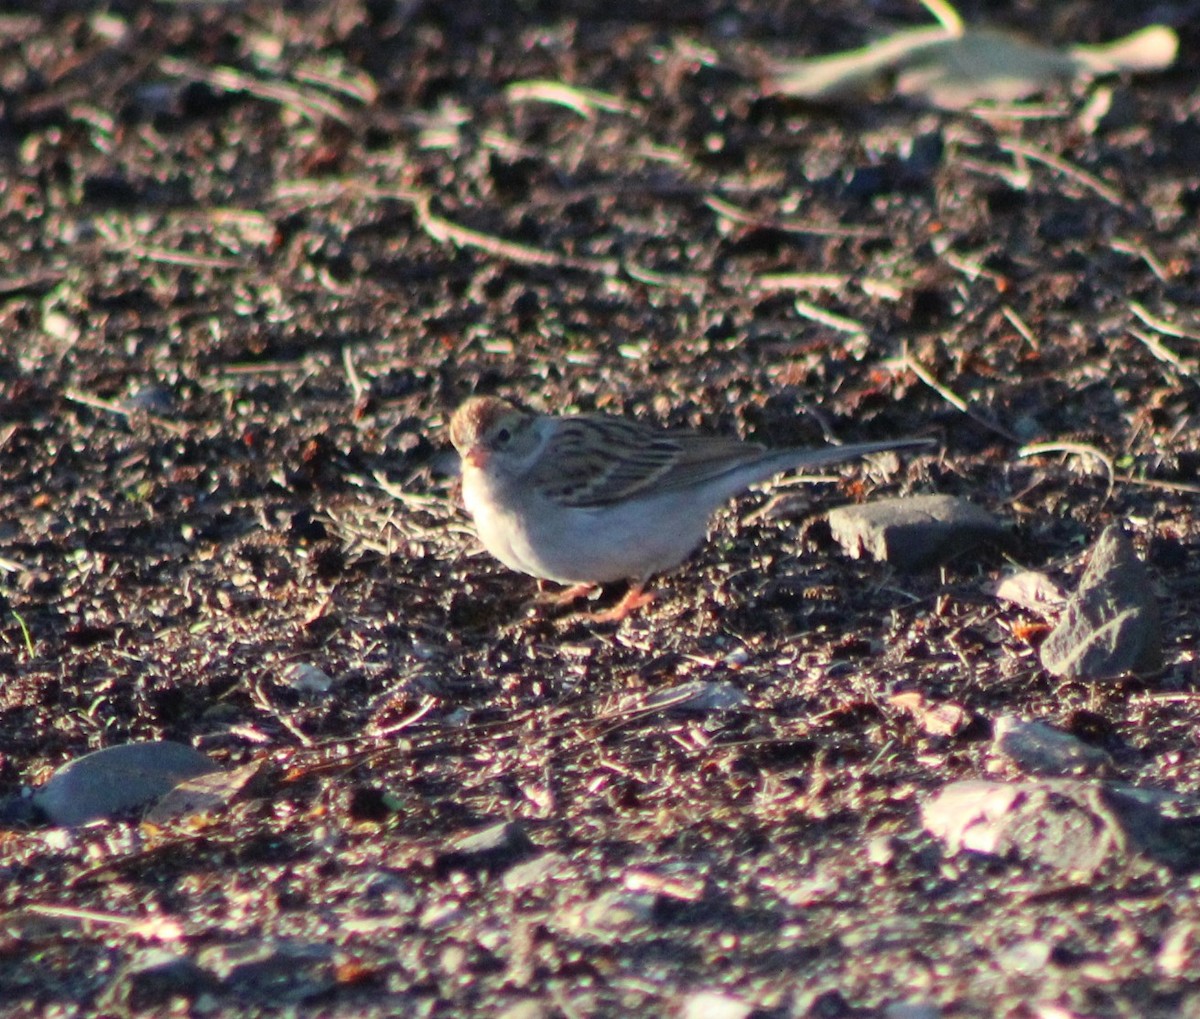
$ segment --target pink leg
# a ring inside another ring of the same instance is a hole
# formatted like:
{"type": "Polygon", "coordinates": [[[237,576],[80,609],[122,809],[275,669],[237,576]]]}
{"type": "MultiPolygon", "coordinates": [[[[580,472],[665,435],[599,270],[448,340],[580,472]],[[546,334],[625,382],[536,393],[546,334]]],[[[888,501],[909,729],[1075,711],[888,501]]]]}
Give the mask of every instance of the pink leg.
{"type": "Polygon", "coordinates": [[[612,608],[601,612],[586,614],[583,618],[596,623],[621,622],[633,612],[653,602],[655,597],[653,593],[644,591],[645,581],[632,582],[629,589],[619,603],[612,608]]]}
{"type": "Polygon", "coordinates": [[[557,592],[549,592],[541,591],[534,601],[539,607],[560,607],[568,605],[579,599],[588,595],[600,585],[581,583],[557,592]]]}

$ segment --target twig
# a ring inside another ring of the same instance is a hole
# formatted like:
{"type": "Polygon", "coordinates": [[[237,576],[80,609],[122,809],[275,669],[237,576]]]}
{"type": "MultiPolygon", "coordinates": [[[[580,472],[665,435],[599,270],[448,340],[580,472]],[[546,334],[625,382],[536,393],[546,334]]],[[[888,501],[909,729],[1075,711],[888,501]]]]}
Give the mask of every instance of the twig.
{"type": "Polygon", "coordinates": [[[971,115],[985,122],[1001,124],[1010,124],[1014,121],[1036,121],[1065,118],[1071,111],[1072,105],[1065,101],[1024,102],[1017,101],[1010,103],[995,103],[977,102],[972,104],[970,108],[971,115]]]}
{"type": "Polygon", "coordinates": [[[341,357],[345,374],[356,403],[362,398],[365,388],[354,364],[353,356],[349,347],[344,345],[341,350],[341,357]]]}
{"type": "Polygon", "coordinates": [[[107,912],[66,905],[32,903],[5,915],[5,919],[10,919],[22,912],[40,917],[84,921],[123,928],[128,932],[162,941],[174,941],[183,937],[183,928],[179,921],[173,917],[153,915],[133,918],[107,912]]]}
{"type": "Polygon", "coordinates": [[[1130,311],[1146,325],[1157,332],[1178,338],[1200,340],[1200,333],[1189,331],[1177,326],[1166,320],[1153,315],[1141,304],[1131,300],[1128,304],[1130,311]]]}
{"type": "Polygon", "coordinates": [[[1180,357],[1164,345],[1158,338],[1138,329],[1130,328],[1129,332],[1131,336],[1143,343],[1150,352],[1159,360],[1170,365],[1185,376],[1192,377],[1194,372],[1184,363],[1180,357]]]}
{"type": "Polygon", "coordinates": [[[1125,210],[1130,210],[1130,204],[1113,188],[1097,177],[1063,158],[1031,144],[1013,139],[1002,139],[997,144],[1002,150],[1040,163],[1087,187],[1100,197],[1125,210]]]}
{"type": "MultiPolygon", "coordinates": [[[[64,398],[72,402],[128,418],[136,414],[142,417],[142,412],[124,406],[117,402],[108,400],[74,389],[66,389],[63,393],[64,398]]],[[[188,432],[186,428],[174,422],[149,414],[144,414],[144,419],[180,437],[188,432]]]]}
{"type": "Polygon", "coordinates": [[[633,280],[649,286],[669,289],[692,290],[701,290],[707,285],[707,280],[702,276],[693,274],[673,273],[659,273],[641,266],[636,263],[627,261],[622,264],[622,269],[633,280]]]}
{"type": "Polygon", "coordinates": [[[1121,483],[1179,493],[1200,495],[1200,484],[1183,482],[1174,482],[1155,479],[1140,478],[1127,474],[1115,475],[1116,480],[1121,483]]]}
{"type": "Polygon", "coordinates": [[[1035,351],[1040,350],[1040,343],[1036,335],[1015,310],[1010,305],[1004,304],[1001,309],[1003,314],[1008,321],[1035,351]]]}
{"type": "Polygon", "coordinates": [[[1021,191],[1027,189],[1031,181],[1031,175],[1023,160],[1016,165],[1005,165],[973,159],[958,154],[954,158],[955,163],[964,169],[984,176],[998,178],[1014,190],[1021,191]]]}
{"type": "Polygon", "coordinates": [[[940,257],[949,265],[964,275],[971,282],[978,278],[988,279],[999,287],[1006,282],[1005,277],[1001,274],[985,268],[980,262],[958,255],[948,250],[943,252],[940,257]]]}
{"type": "Polygon", "coordinates": [[[776,273],[756,276],[753,280],[754,284],[763,290],[770,292],[785,290],[811,291],[832,290],[840,290],[848,286],[852,279],[849,275],[822,273],[776,273]]]}
{"type": "Polygon", "coordinates": [[[1113,238],[1108,245],[1115,251],[1139,256],[1155,276],[1162,282],[1168,282],[1171,275],[1163,265],[1147,247],[1134,241],[1121,238],[1113,238]]]}
{"type": "Polygon", "coordinates": [[[893,281],[869,277],[864,277],[857,280],[858,287],[868,296],[887,301],[899,301],[905,296],[905,289],[893,281]]]}
{"type": "Polygon", "coordinates": [[[310,65],[300,65],[291,72],[296,79],[306,84],[319,86],[327,90],[340,93],[353,99],[365,106],[375,101],[378,97],[379,90],[374,79],[365,72],[358,70],[349,70],[348,66],[339,66],[333,71],[327,69],[330,64],[320,66],[310,65]]]}
{"type": "Polygon", "coordinates": [[[866,327],[860,322],[851,318],[835,314],[804,300],[798,299],[794,305],[796,311],[803,317],[841,332],[857,335],[865,335],[867,331],[866,327]]]}
{"type": "Polygon", "coordinates": [[[967,401],[960,397],[951,390],[940,383],[926,368],[913,358],[906,352],[899,358],[884,362],[885,366],[894,366],[902,370],[910,370],[923,382],[935,391],[949,404],[965,414],[970,414],[971,409],[967,401]]]}

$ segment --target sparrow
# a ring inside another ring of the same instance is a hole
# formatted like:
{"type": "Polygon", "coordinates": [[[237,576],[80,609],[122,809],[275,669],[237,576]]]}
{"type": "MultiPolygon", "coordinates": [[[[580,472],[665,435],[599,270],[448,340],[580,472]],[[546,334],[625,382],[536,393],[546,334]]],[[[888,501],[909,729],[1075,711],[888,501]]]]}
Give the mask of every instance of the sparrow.
{"type": "Polygon", "coordinates": [[[899,439],[811,449],[766,447],[738,439],[683,430],[664,430],[636,420],[600,414],[557,416],[531,412],[494,396],[474,396],[462,403],[450,418],[450,438],[462,461],[462,497],[484,548],[508,567],[531,576],[571,586],[557,601],[568,602],[607,582],[629,581],[628,592],[613,609],[589,616],[596,622],[619,621],[654,598],[644,590],[651,576],[679,566],[706,537],[711,515],[732,497],[776,474],[835,463],[883,451],[927,445],[933,440],[899,439]]]}

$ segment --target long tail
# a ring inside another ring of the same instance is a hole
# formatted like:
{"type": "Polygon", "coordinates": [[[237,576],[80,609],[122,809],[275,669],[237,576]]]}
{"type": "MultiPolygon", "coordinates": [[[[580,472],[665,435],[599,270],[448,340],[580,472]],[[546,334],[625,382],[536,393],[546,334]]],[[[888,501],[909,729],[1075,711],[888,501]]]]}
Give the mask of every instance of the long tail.
{"type": "Polygon", "coordinates": [[[936,444],[936,440],[930,439],[909,438],[905,439],[877,441],[807,449],[795,448],[772,451],[763,457],[759,464],[761,470],[756,471],[762,481],[779,473],[813,468],[842,462],[885,451],[913,448],[927,448],[936,444]]]}

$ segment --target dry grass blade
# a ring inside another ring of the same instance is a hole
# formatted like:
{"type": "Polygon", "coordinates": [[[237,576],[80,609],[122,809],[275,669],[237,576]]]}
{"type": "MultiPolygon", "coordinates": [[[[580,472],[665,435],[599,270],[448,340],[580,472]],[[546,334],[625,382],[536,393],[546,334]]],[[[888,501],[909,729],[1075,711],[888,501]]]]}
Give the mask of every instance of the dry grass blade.
{"type": "Polygon", "coordinates": [[[243,264],[242,260],[215,256],[211,256],[179,250],[147,245],[132,242],[122,245],[110,246],[109,250],[115,253],[128,254],[142,260],[194,268],[233,270],[241,268],[243,264]]]}
{"type": "Polygon", "coordinates": [[[1176,274],[1169,270],[1146,246],[1135,241],[1122,238],[1113,238],[1110,242],[1111,248],[1116,251],[1133,255],[1140,257],[1156,278],[1165,283],[1176,274]]]}
{"type": "Polygon", "coordinates": [[[888,360],[882,363],[886,367],[900,371],[909,370],[951,405],[991,431],[1014,443],[1019,441],[1012,432],[990,420],[961,397],[938,381],[934,375],[908,353],[906,348],[901,357],[888,360]]]}
{"type": "Polygon", "coordinates": [[[200,81],[222,91],[233,93],[240,92],[281,105],[314,122],[319,122],[325,118],[346,124],[351,120],[350,114],[341,103],[313,89],[307,89],[277,81],[266,81],[232,67],[220,66],[211,68],[195,62],[162,55],[158,62],[159,68],[167,75],[200,81]]]}
{"type": "Polygon", "coordinates": [[[295,78],[306,84],[315,85],[332,92],[336,92],[346,96],[365,106],[375,102],[379,94],[379,90],[373,78],[361,69],[349,67],[340,60],[328,60],[321,62],[310,62],[299,65],[293,72],[295,78]]]}
{"type": "Polygon", "coordinates": [[[1027,445],[1018,450],[1017,455],[1022,458],[1049,453],[1061,452],[1096,459],[1104,468],[1108,478],[1108,488],[1105,496],[1106,502],[1111,496],[1116,478],[1115,466],[1111,458],[1094,446],[1081,443],[1058,443],[1048,442],[1027,445]]]}
{"type": "Polygon", "coordinates": [[[366,388],[359,375],[353,360],[353,356],[349,346],[342,346],[341,351],[341,357],[344,371],[350,388],[356,402],[362,398],[366,388]]]}
{"type": "Polygon", "coordinates": [[[412,198],[420,225],[432,239],[459,247],[472,248],[519,264],[553,268],[571,268],[613,277],[617,274],[619,266],[616,260],[576,258],[567,256],[511,241],[463,226],[432,212],[430,194],[418,193],[412,198]]]}
{"type": "Polygon", "coordinates": [[[873,239],[885,236],[885,231],[867,227],[843,226],[839,224],[827,224],[783,218],[759,216],[714,195],[710,194],[704,197],[705,204],[713,211],[729,221],[749,227],[770,229],[785,232],[817,236],[848,237],[873,239]]]}
{"type": "Polygon", "coordinates": [[[433,511],[447,512],[447,502],[443,497],[408,491],[391,482],[380,472],[375,472],[372,476],[379,489],[396,501],[410,507],[433,511]]]}
{"type": "Polygon", "coordinates": [[[505,90],[506,97],[513,102],[542,102],[561,106],[569,109],[585,119],[592,119],[597,111],[619,113],[632,113],[636,111],[636,107],[609,93],[570,85],[562,82],[550,80],[531,80],[511,83],[505,90]]]}

